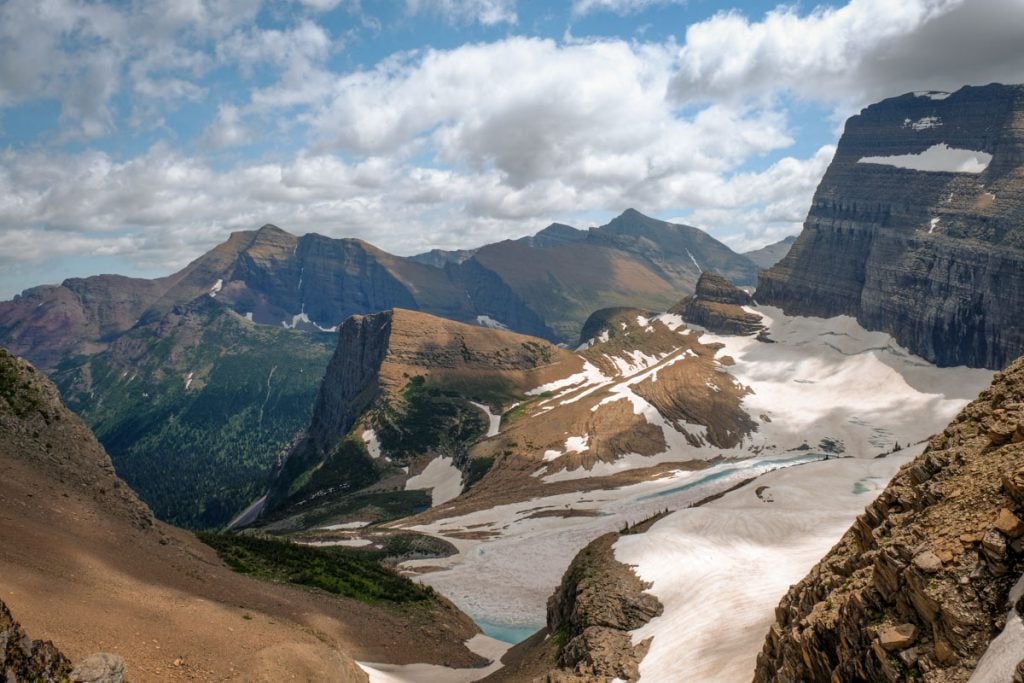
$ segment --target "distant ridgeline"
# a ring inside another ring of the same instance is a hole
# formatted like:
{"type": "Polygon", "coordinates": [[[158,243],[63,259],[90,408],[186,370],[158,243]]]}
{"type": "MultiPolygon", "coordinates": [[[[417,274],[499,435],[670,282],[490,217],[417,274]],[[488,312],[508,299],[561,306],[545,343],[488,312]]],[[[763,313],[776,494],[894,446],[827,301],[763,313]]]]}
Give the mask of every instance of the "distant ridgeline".
{"type": "Polygon", "coordinates": [[[1024,352],[1024,328],[1020,313],[1024,308],[1024,86],[966,87],[954,93],[912,93],[882,101],[848,120],[835,157],[816,192],[803,231],[784,260],[760,275],[756,298],[760,304],[778,305],[791,315],[852,315],[868,329],[890,332],[903,346],[942,366],[962,365],[1000,369],[1024,352]]]}
{"type": "Polygon", "coordinates": [[[758,266],[696,228],[653,220],[630,209],[604,227],[583,230],[555,224],[533,236],[458,252],[437,251],[411,258],[394,256],[356,239],[333,239],[313,234],[297,237],[268,224],[257,231],[239,232],[174,275],[152,280],[104,275],[33,288],[0,306],[0,343],[50,373],[73,409],[83,417],[109,451],[120,473],[161,518],[183,525],[206,528],[222,526],[267,486],[269,476],[308,423],[339,325],[350,316],[397,308],[417,310],[483,327],[514,330],[552,341],[574,342],[586,318],[598,307],[624,305],[663,310],[694,289],[702,268],[716,269],[740,284],[754,284],[758,266]]]}

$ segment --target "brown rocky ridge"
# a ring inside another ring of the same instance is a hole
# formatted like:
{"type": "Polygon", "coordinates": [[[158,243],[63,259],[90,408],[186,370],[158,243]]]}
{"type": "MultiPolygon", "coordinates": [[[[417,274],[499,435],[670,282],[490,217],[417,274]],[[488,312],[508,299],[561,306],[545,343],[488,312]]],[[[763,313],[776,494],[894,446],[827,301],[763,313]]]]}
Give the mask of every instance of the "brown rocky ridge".
{"type": "Polygon", "coordinates": [[[743,252],[743,255],[752,261],[761,269],[767,269],[772,267],[786,256],[796,239],[795,235],[785,237],[785,238],[779,241],[751,251],[743,252]]]}
{"type": "MultiPolygon", "coordinates": [[[[776,618],[758,660],[755,681],[967,681],[990,645],[1010,619],[1020,620],[1021,603],[1009,604],[1010,589],[1024,574],[1024,416],[1024,358],[1012,364],[940,434],[933,438],[924,453],[904,467],[832,550],[801,582],[791,588],[776,610],[776,618]]],[[[1010,670],[1024,655],[1021,650],[1009,665],[1010,670]]]]}
{"type": "Polygon", "coordinates": [[[802,232],[783,261],[761,274],[755,298],[761,303],[781,307],[787,314],[819,316],[852,315],[867,329],[889,332],[903,347],[941,366],[965,365],[999,369],[1024,352],[1024,328],[1018,320],[1024,297],[1024,103],[1024,85],[966,87],[952,94],[910,93],[872,105],[848,120],[835,155],[816,192],[802,232]],[[946,148],[967,150],[978,159],[991,154],[991,161],[965,170],[917,170],[864,160],[925,153],[942,157],[946,148]]]}
{"type": "Polygon", "coordinates": [[[457,466],[467,466],[468,447],[487,432],[487,419],[473,401],[499,414],[530,388],[579,371],[582,359],[544,340],[502,330],[469,325],[413,311],[396,309],[376,314],[348,318],[340,329],[338,346],[326,372],[307,435],[290,452],[270,492],[268,511],[286,505],[298,511],[309,507],[305,501],[321,503],[357,490],[382,491],[398,486],[437,457],[452,457],[457,466]],[[379,436],[384,459],[369,455],[358,436],[372,432],[379,436]],[[357,445],[353,448],[348,438],[355,435],[357,445]],[[342,479],[327,476],[341,471],[342,479]],[[295,481],[308,482],[297,490],[295,481]],[[360,477],[350,475],[356,468],[360,477]]]}
{"type": "Polygon", "coordinates": [[[79,661],[95,652],[111,652],[123,657],[132,681],[205,680],[278,681],[292,676],[305,680],[344,681],[367,680],[353,660],[403,663],[416,661],[467,667],[484,663],[463,644],[478,631],[470,620],[440,598],[407,610],[376,605],[315,590],[268,582],[235,573],[192,534],[158,522],[116,475],[105,452],[82,422],[64,406],[53,384],[30,365],[0,349],[0,577],[0,598],[32,637],[52,641],[70,661],[79,661]]]}

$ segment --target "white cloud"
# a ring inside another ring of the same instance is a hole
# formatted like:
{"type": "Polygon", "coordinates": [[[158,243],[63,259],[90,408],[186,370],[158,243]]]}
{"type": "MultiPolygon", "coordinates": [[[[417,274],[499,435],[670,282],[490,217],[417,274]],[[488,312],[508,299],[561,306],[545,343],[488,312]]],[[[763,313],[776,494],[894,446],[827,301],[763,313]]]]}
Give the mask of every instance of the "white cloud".
{"type": "Polygon", "coordinates": [[[406,0],[406,7],[409,14],[414,15],[426,12],[437,14],[454,24],[463,23],[478,23],[486,26],[490,26],[504,23],[513,24],[517,23],[516,0],[406,0]]]}
{"type": "Polygon", "coordinates": [[[954,90],[965,84],[983,84],[993,81],[1018,82],[1024,69],[1024,51],[1020,50],[1021,29],[1024,18],[1024,0],[852,0],[840,8],[820,8],[803,15],[794,7],[784,5],[768,13],[761,21],[752,21],[736,11],[722,12],[687,29],[677,71],[669,90],[675,101],[715,101],[756,98],[785,90],[840,107],[843,114],[884,97],[921,89],[954,90]]]}
{"type": "Polygon", "coordinates": [[[559,181],[580,191],[603,187],[619,191],[686,170],[726,171],[751,156],[790,145],[785,117],[776,112],[712,106],[689,118],[677,116],[663,97],[671,74],[671,50],[663,46],[634,45],[618,40],[580,42],[561,46],[550,40],[512,38],[501,41],[392,59],[374,69],[350,74],[336,82],[337,96],[311,119],[313,134],[323,148],[362,154],[402,154],[408,150],[430,154],[442,165],[497,170],[506,184],[519,190],[538,182],[559,181]]]}

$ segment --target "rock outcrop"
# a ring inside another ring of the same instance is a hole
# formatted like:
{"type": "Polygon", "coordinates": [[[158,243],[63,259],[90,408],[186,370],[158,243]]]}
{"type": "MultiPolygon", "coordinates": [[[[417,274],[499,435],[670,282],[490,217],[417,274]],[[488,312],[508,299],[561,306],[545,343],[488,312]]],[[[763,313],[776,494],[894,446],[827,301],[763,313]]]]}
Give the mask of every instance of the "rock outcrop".
{"type": "Polygon", "coordinates": [[[764,329],[760,316],[746,311],[742,307],[754,305],[753,298],[720,275],[710,271],[704,271],[698,281],[694,295],[685,299],[672,308],[669,312],[681,315],[686,322],[701,326],[716,334],[748,336],[759,333],[764,329]]]}
{"type": "Polygon", "coordinates": [[[802,232],[783,261],[761,274],[755,298],[762,304],[778,305],[788,314],[821,316],[852,315],[868,329],[886,331],[915,353],[942,366],[963,365],[999,369],[1024,352],[1024,327],[1019,320],[1024,298],[1024,102],[1024,86],[993,85],[964,88],[954,93],[911,93],[875,104],[848,120],[833,161],[819,185],[802,232]]]}
{"type": "MultiPolygon", "coordinates": [[[[923,454],[904,467],[826,557],[782,599],[758,662],[755,681],[967,681],[992,642],[1012,619],[1019,632],[1022,603],[1011,604],[1011,587],[1022,578],[1024,564],[1024,358],[1008,368],[940,434],[934,437],[923,454]]],[[[986,680],[1011,680],[1013,668],[1024,656],[1020,643],[1011,662],[991,665],[986,680]],[[991,678],[998,665],[1005,670],[991,678]]]]}
{"type": "Polygon", "coordinates": [[[0,673],[6,681],[38,681],[47,682],[68,680],[73,667],[71,663],[51,642],[32,640],[14,619],[6,605],[0,600],[0,673]]]}
{"type": "Polygon", "coordinates": [[[554,594],[548,599],[547,627],[510,652],[503,660],[504,668],[484,680],[490,683],[532,681],[536,683],[583,683],[620,681],[631,682],[639,681],[639,666],[650,645],[650,639],[634,645],[630,633],[661,614],[664,608],[653,595],[645,592],[650,586],[639,579],[631,568],[615,560],[613,547],[620,534],[610,533],[595,539],[575,557],[554,594]]]}

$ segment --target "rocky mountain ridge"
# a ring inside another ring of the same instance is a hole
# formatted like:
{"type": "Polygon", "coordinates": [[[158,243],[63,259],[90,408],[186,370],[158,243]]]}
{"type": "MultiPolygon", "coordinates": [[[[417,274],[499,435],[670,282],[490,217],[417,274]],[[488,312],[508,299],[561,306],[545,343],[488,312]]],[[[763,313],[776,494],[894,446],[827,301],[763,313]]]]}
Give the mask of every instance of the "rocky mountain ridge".
{"type": "Polygon", "coordinates": [[[999,369],[1024,352],[1024,328],[1018,318],[1024,295],[1024,113],[1024,86],[993,85],[964,88],[954,93],[910,93],[872,105],[848,120],[835,156],[817,190],[803,230],[785,258],[760,276],[755,298],[761,303],[779,306],[789,314],[822,316],[851,315],[869,329],[886,331],[920,356],[944,366],[962,365],[999,369]]]}
{"type": "Polygon", "coordinates": [[[500,242],[475,249],[406,258],[392,255],[358,239],[332,239],[313,233],[298,237],[269,224],[257,230],[232,233],[228,240],[174,274],[153,280],[108,275],[69,279],[59,285],[30,288],[10,302],[0,302],[0,342],[48,371],[71,356],[96,354],[129,329],[157,321],[175,307],[207,295],[254,322],[310,330],[334,330],[346,317],[399,307],[466,322],[494,321],[516,331],[557,341],[574,340],[585,317],[598,307],[617,304],[665,307],[694,286],[701,267],[713,267],[741,284],[753,284],[758,267],[697,228],[661,222],[629,209],[605,226],[584,231],[556,224],[529,238],[500,242]]]}
{"type": "Polygon", "coordinates": [[[440,467],[458,480],[468,466],[468,446],[494,431],[489,424],[528,389],[579,370],[582,360],[546,341],[507,331],[473,326],[417,312],[395,308],[381,313],[351,317],[340,326],[338,346],[327,368],[306,436],[292,449],[277,476],[268,499],[268,510],[282,505],[353,493],[364,488],[406,486],[425,467],[440,467]]]}

